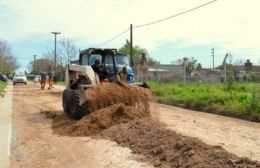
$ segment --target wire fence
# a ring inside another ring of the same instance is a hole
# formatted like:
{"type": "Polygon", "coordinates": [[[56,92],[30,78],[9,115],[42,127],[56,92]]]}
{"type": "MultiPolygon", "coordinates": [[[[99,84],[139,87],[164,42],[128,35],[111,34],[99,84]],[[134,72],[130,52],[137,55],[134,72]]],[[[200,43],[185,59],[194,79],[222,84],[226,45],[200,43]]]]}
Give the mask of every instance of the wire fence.
{"type": "Polygon", "coordinates": [[[170,82],[190,82],[211,83],[237,82],[258,83],[260,83],[260,72],[246,71],[234,71],[230,70],[226,72],[226,78],[224,70],[212,69],[207,69],[195,70],[191,72],[188,73],[183,67],[184,66],[172,66],[171,68],[163,69],[159,67],[152,68],[148,68],[136,67],[135,70],[136,80],[139,81],[154,81],[159,83],[170,82]]]}

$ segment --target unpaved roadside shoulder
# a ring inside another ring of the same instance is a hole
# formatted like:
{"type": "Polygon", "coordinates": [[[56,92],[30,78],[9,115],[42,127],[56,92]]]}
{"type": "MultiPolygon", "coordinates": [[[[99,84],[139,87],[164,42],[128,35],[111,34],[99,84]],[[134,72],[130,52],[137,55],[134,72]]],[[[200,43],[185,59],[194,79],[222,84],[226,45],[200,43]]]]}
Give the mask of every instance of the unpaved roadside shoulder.
{"type": "Polygon", "coordinates": [[[10,163],[10,152],[11,134],[11,124],[12,106],[13,87],[12,85],[8,85],[6,89],[6,92],[4,97],[2,98],[0,98],[0,135],[1,139],[0,144],[0,167],[7,168],[5,167],[9,167],[10,163]]]}
{"type": "Polygon", "coordinates": [[[251,122],[243,120],[201,112],[194,111],[172,106],[164,105],[158,105],[160,112],[160,120],[167,125],[167,128],[175,131],[184,135],[193,137],[198,138],[208,144],[213,145],[219,145],[228,151],[242,157],[245,156],[251,159],[260,161],[260,123],[251,122]]]}

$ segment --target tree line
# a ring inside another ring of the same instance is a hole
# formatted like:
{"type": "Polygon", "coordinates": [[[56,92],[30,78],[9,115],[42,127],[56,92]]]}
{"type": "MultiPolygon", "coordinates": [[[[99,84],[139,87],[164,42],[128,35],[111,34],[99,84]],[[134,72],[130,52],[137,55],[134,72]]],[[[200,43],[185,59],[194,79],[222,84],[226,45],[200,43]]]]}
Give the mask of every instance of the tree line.
{"type": "MultiPolygon", "coordinates": [[[[75,44],[73,43],[71,39],[63,38],[57,42],[57,57],[56,59],[57,65],[54,70],[55,70],[55,80],[63,80],[64,78],[65,65],[71,61],[69,60],[78,59],[79,54],[75,44]]],[[[14,74],[14,72],[19,66],[15,57],[12,52],[11,47],[6,41],[0,39],[0,73],[7,75],[14,74]]],[[[27,72],[30,74],[36,75],[48,70],[49,67],[54,65],[54,53],[53,49],[47,49],[41,54],[43,55],[38,57],[35,61],[31,61],[27,66],[27,72]]],[[[137,46],[133,46],[133,64],[134,68],[140,68],[143,70],[147,70],[149,67],[160,64],[158,61],[149,57],[149,53],[146,49],[136,45],[137,46]]],[[[121,53],[124,53],[130,55],[130,42],[126,39],[125,43],[117,50],[121,53]]],[[[193,71],[192,70],[196,64],[196,60],[190,59],[192,60],[186,58],[184,62],[188,62],[187,72],[193,71]]],[[[202,66],[199,64],[199,69],[202,66]]]]}
{"type": "MultiPolygon", "coordinates": [[[[66,38],[62,38],[64,39],[59,40],[57,44],[57,65],[54,70],[55,72],[54,80],[64,80],[64,77],[65,65],[69,63],[69,61],[74,60],[72,59],[79,60],[78,56],[79,54],[74,43],[70,39],[66,38]]],[[[47,71],[50,66],[54,64],[54,53],[52,49],[47,49],[44,53],[43,51],[43,56],[40,58],[30,62],[27,68],[30,74],[39,74],[42,72],[47,71]]],[[[157,63],[156,61],[151,58],[147,58],[148,54],[147,50],[144,48],[138,46],[134,46],[133,49],[133,58],[134,64],[135,66],[139,65],[143,65],[143,67],[151,66],[157,63]],[[145,55],[145,58],[142,57],[142,55],[145,55]]],[[[126,43],[118,50],[121,54],[122,53],[130,55],[129,50],[130,44],[128,40],[126,40],[126,43]]]]}
{"type": "Polygon", "coordinates": [[[56,62],[57,64],[55,68],[54,63],[54,53],[53,49],[46,49],[42,54],[42,56],[34,61],[32,61],[28,64],[27,69],[30,74],[37,75],[43,72],[47,72],[50,66],[54,67],[55,76],[54,74],[54,79],[55,81],[59,81],[64,80],[65,66],[65,65],[69,63],[70,60],[74,59],[78,59],[77,56],[78,56],[78,52],[75,45],[72,41],[72,40],[67,38],[63,38],[57,42],[57,53],[56,62]]]}

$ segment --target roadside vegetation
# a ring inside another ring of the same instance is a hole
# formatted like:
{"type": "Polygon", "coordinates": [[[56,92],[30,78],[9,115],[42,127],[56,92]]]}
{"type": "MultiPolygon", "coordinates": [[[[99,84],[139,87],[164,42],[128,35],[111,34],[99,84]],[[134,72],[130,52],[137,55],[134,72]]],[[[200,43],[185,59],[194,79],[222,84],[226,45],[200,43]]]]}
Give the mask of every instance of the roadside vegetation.
{"type": "Polygon", "coordinates": [[[165,83],[161,84],[153,82],[149,82],[149,84],[156,94],[158,102],[165,104],[178,106],[187,108],[195,110],[199,110],[212,113],[229,116],[240,118],[248,120],[260,122],[260,83],[235,83],[231,85],[225,86],[222,84],[212,84],[192,83],[188,84],[176,83],[165,83]]]}
{"type": "Polygon", "coordinates": [[[15,70],[19,67],[15,56],[14,56],[12,52],[11,47],[7,42],[1,39],[0,40],[0,74],[4,74],[4,75],[8,76],[14,73],[15,70]]]}
{"type": "Polygon", "coordinates": [[[0,81],[0,97],[3,97],[4,95],[4,90],[7,85],[7,83],[5,82],[0,81]]]}

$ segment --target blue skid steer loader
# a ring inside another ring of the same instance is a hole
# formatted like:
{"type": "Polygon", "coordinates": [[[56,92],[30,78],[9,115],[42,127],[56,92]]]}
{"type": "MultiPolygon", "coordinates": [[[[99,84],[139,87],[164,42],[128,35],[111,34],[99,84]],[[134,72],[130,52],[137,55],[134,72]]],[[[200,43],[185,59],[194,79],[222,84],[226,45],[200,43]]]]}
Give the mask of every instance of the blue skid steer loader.
{"type": "Polygon", "coordinates": [[[130,85],[137,85],[142,87],[149,88],[146,83],[135,83],[133,70],[129,65],[129,58],[127,55],[118,53],[116,49],[107,49],[93,48],[89,48],[80,52],[78,61],[73,63],[67,64],[65,72],[65,88],[62,99],[63,109],[72,119],[80,119],[84,116],[90,113],[89,109],[85,103],[87,99],[86,94],[86,90],[98,84],[103,81],[109,82],[113,82],[124,81],[130,85]],[[123,75],[125,77],[123,80],[123,75]]]}

